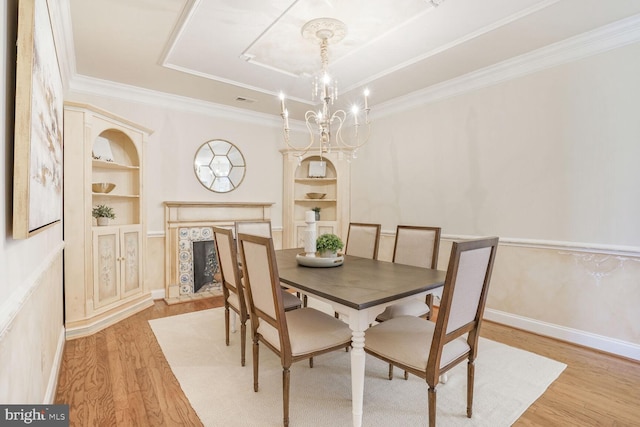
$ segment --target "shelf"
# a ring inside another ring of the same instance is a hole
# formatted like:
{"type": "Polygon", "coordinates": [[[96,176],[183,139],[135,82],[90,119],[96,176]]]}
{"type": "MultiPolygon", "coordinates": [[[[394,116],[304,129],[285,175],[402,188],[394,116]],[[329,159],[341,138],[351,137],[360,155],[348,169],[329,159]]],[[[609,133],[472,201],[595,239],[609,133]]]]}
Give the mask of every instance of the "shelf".
{"type": "Polygon", "coordinates": [[[306,183],[329,183],[336,182],[337,178],[333,177],[331,178],[295,178],[295,182],[306,183]]]}
{"type": "Polygon", "coordinates": [[[101,160],[92,159],[92,166],[94,167],[108,169],[132,170],[139,170],[139,166],[134,166],[121,164],[114,162],[109,162],[101,160]]]}
{"type": "Polygon", "coordinates": [[[295,202],[314,202],[312,203],[321,202],[335,202],[338,200],[334,199],[329,199],[326,198],[322,199],[295,199],[295,202]]]}
{"type": "Polygon", "coordinates": [[[101,193],[93,193],[91,194],[95,197],[106,198],[120,198],[133,199],[137,199],[141,196],[137,195],[125,195],[121,194],[101,193]]]}

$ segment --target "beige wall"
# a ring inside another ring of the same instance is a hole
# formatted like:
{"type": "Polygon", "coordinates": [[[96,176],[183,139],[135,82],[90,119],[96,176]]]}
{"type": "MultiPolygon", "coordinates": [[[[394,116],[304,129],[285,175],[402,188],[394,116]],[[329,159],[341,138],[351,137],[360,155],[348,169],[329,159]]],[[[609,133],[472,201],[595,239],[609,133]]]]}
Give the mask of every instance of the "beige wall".
{"type": "Polygon", "coordinates": [[[2,144],[0,151],[0,200],[2,200],[0,214],[0,306],[0,403],[53,403],[58,369],[64,341],[62,289],[62,225],[58,224],[24,240],[14,240],[11,235],[12,211],[13,138],[14,79],[15,49],[11,48],[14,44],[16,34],[17,0],[0,3],[0,79],[3,83],[0,87],[0,132],[2,144]]]}
{"type": "Polygon", "coordinates": [[[640,109],[640,43],[628,46],[422,106],[376,120],[372,139],[352,165],[352,221],[383,223],[383,229],[392,234],[397,224],[439,225],[443,230],[440,266],[445,268],[451,241],[458,236],[498,235],[501,239],[488,304],[487,317],[517,326],[640,359],[640,241],[640,199],[637,188],[640,181],[640,128],[637,116],[640,109]]]}

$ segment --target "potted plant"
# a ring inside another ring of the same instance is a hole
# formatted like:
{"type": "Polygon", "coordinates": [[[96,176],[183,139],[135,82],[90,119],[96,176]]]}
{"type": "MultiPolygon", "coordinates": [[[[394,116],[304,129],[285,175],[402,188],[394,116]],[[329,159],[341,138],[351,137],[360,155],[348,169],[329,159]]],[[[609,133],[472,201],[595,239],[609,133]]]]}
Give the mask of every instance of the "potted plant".
{"type": "Polygon", "coordinates": [[[343,248],[343,243],[339,237],[335,234],[327,233],[319,236],[316,240],[316,249],[320,257],[329,257],[329,258],[337,256],[337,251],[343,248]]]}
{"type": "Polygon", "coordinates": [[[92,216],[97,219],[97,224],[100,226],[104,226],[109,224],[109,219],[115,219],[115,214],[113,208],[106,205],[98,205],[93,208],[92,212],[92,216]]]}
{"type": "Polygon", "coordinates": [[[313,211],[315,212],[315,220],[318,221],[320,220],[320,212],[321,208],[319,207],[313,207],[312,210],[313,211]]]}

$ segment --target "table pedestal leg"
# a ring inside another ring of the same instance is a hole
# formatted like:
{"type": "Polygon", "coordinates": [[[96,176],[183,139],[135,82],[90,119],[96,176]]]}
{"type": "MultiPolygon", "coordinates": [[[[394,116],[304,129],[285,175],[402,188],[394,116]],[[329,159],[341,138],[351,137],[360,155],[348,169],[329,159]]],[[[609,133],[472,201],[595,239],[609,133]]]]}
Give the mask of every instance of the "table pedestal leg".
{"type": "Polygon", "coordinates": [[[351,363],[352,393],[352,402],[353,424],[354,427],[362,427],[363,404],[365,365],[364,339],[365,333],[361,331],[352,331],[352,338],[351,363]]]}

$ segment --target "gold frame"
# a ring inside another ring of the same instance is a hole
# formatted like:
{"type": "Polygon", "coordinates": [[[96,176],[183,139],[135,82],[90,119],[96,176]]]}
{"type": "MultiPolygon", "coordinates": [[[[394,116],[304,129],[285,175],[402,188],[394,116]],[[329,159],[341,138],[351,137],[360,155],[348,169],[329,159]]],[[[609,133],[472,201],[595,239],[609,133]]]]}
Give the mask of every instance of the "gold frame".
{"type": "Polygon", "coordinates": [[[62,221],[63,175],[63,88],[47,0],[20,0],[18,13],[14,155],[13,239],[24,239],[62,221]]]}

